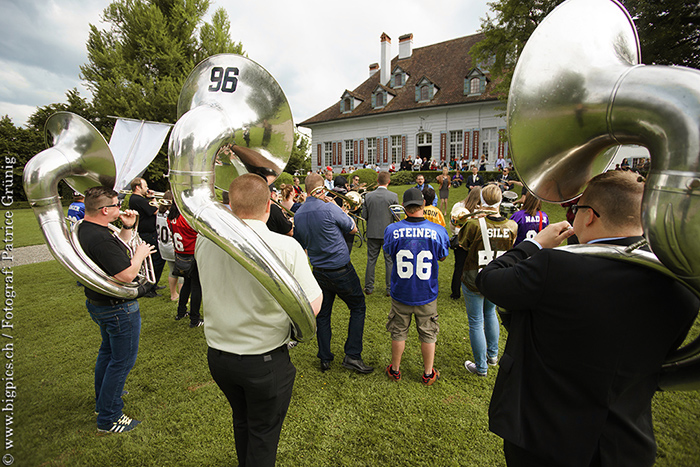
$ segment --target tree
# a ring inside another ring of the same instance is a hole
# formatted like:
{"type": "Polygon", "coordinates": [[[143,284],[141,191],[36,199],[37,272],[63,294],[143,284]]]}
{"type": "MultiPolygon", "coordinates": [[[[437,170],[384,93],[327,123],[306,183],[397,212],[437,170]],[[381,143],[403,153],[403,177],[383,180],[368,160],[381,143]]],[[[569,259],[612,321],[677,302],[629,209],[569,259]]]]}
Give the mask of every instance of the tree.
{"type": "Polygon", "coordinates": [[[293,175],[296,172],[304,176],[309,171],[311,166],[310,149],[310,142],[308,137],[299,132],[295,131],[292,153],[284,171],[293,175]]]}
{"type": "MultiPolygon", "coordinates": [[[[640,39],[643,62],[649,64],[678,65],[700,68],[700,9],[696,1],[682,0],[621,0],[634,20],[640,39]]],[[[562,0],[499,0],[489,3],[493,16],[487,15],[482,21],[481,31],[486,38],[471,48],[471,54],[476,63],[486,63],[492,78],[495,82],[495,90],[501,100],[507,99],[513,71],[519,55],[530,36],[542,21],[562,0]]]]}
{"type": "MultiPolygon", "coordinates": [[[[244,53],[241,43],[233,43],[229,32],[230,24],[225,10],[221,8],[214,13],[211,24],[201,24],[209,6],[209,0],[116,0],[104,10],[103,19],[111,28],[102,31],[91,25],[87,46],[89,62],[81,67],[82,76],[94,97],[93,103],[98,113],[105,116],[111,115],[170,123],[175,123],[177,118],[177,102],[183,83],[198,62],[215,53],[244,53]]],[[[160,154],[147,170],[146,176],[157,189],[165,189],[163,174],[167,171],[167,156],[162,149],[160,154]]]]}

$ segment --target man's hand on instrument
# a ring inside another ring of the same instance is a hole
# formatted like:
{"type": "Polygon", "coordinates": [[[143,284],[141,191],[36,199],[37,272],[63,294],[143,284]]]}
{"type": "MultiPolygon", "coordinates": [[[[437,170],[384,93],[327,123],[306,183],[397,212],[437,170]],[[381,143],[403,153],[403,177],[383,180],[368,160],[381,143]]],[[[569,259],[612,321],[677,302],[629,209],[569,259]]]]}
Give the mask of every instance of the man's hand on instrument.
{"type": "Polygon", "coordinates": [[[137,219],[138,213],[134,210],[128,209],[120,213],[120,218],[124,227],[130,228],[133,227],[137,219]]]}
{"type": "Polygon", "coordinates": [[[155,247],[148,243],[144,242],[138,245],[134,253],[134,257],[138,261],[142,261],[153,253],[155,252],[155,247]]]}
{"type": "Polygon", "coordinates": [[[543,248],[554,248],[560,245],[565,240],[575,234],[572,226],[566,221],[562,221],[554,224],[551,224],[537,234],[533,239],[543,248]]]}

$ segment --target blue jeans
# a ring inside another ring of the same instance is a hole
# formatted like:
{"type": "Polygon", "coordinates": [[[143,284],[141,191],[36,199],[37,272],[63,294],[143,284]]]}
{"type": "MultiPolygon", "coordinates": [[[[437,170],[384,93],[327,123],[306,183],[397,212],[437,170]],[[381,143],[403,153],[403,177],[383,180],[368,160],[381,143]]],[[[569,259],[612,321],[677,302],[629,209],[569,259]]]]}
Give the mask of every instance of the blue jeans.
{"type": "Polygon", "coordinates": [[[321,361],[332,361],[334,356],[330,348],[331,334],[331,313],[336,295],[345,302],[349,309],[350,315],[347,338],[344,349],[347,356],[354,359],[360,359],[363,347],[363,334],[366,308],[364,296],[359,278],[352,264],[348,263],[346,267],[334,271],[324,270],[317,268],[313,268],[313,274],[322,290],[323,298],[321,309],[317,317],[317,328],[318,356],[321,361]]]}
{"type": "Polygon", "coordinates": [[[86,305],[91,317],[99,326],[102,338],[95,366],[95,390],[97,418],[97,427],[104,429],[110,428],[112,423],[119,419],[122,415],[123,403],[121,396],[127,376],[135,363],[137,355],[141,325],[141,320],[138,301],[132,300],[121,304],[106,306],[96,306],[86,301],[86,305]]]}
{"type": "Polygon", "coordinates": [[[469,335],[473,354],[477,368],[480,373],[486,373],[488,368],[487,363],[487,356],[493,358],[498,357],[499,331],[499,324],[495,309],[495,304],[484,298],[481,294],[471,291],[462,283],[462,291],[464,295],[467,312],[469,325],[469,335]]]}

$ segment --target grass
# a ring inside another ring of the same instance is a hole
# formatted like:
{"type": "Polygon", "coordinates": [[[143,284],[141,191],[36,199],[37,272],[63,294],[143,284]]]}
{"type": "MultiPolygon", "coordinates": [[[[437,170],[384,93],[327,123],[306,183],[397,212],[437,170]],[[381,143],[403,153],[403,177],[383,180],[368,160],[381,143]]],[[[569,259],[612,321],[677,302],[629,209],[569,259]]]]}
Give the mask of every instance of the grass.
{"type": "MultiPolygon", "coordinates": [[[[80,466],[113,465],[163,466],[236,465],[230,407],[208,372],[203,328],[190,329],[185,322],[173,320],[176,305],[164,297],[140,300],[143,324],[138,360],[127,381],[126,413],[144,421],[134,432],[124,435],[97,435],[95,425],[92,369],[100,339],[97,327],[88,317],[81,287],[54,261],[16,267],[14,328],[3,330],[13,336],[15,375],[14,447],[10,451],[20,466],[80,466]]],[[[368,297],[363,358],[377,369],[370,375],[360,375],[341,369],[338,358],[328,373],[319,372],[315,342],[301,344],[291,351],[297,374],[291,406],[283,428],[278,454],[279,466],[396,466],[423,465],[458,466],[504,466],[501,439],[488,431],[487,409],[496,373],[492,371],[486,379],[468,376],[461,363],[471,356],[464,302],[449,300],[449,282],[454,261],[450,257],[440,267],[441,292],[438,301],[441,331],[437,342],[436,365],[442,376],[434,387],[420,385],[421,357],[416,332],[410,331],[402,366],[403,381],[391,382],[381,373],[390,360],[390,338],[384,327],[391,300],[378,292],[368,297]]],[[[659,447],[657,466],[700,466],[700,399],[697,392],[659,393],[653,402],[656,434],[659,447]]],[[[333,352],[341,358],[349,311],[342,301],[336,301],[333,317],[333,352]]],[[[353,249],[352,259],[360,277],[365,278],[366,246],[353,249]]],[[[563,210],[545,207],[554,222],[563,218],[563,210]]],[[[462,198],[467,191],[453,190],[450,204],[462,198]]],[[[384,277],[383,261],[377,262],[376,278],[384,277]]],[[[408,186],[391,187],[401,194],[408,186]]],[[[501,350],[507,336],[502,330],[501,350]]]]}

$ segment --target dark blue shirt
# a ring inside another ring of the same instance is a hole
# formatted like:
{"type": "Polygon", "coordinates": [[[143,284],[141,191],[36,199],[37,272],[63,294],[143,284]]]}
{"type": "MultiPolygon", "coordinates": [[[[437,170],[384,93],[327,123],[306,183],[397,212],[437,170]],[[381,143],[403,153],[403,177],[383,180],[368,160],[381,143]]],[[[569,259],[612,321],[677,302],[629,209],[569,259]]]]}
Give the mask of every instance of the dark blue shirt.
{"type": "MultiPolygon", "coordinates": [[[[418,188],[422,192],[424,187],[429,184],[425,183],[422,185],[416,185],[415,188],[418,188]]],[[[437,207],[437,200],[438,198],[437,193],[433,200],[432,205],[436,207],[437,207]]]]}
{"type": "Polygon", "coordinates": [[[336,204],[331,202],[327,203],[310,195],[294,215],[294,236],[306,251],[312,266],[327,269],[336,269],[347,265],[350,261],[350,255],[343,234],[348,233],[355,227],[354,222],[336,204]]]}

